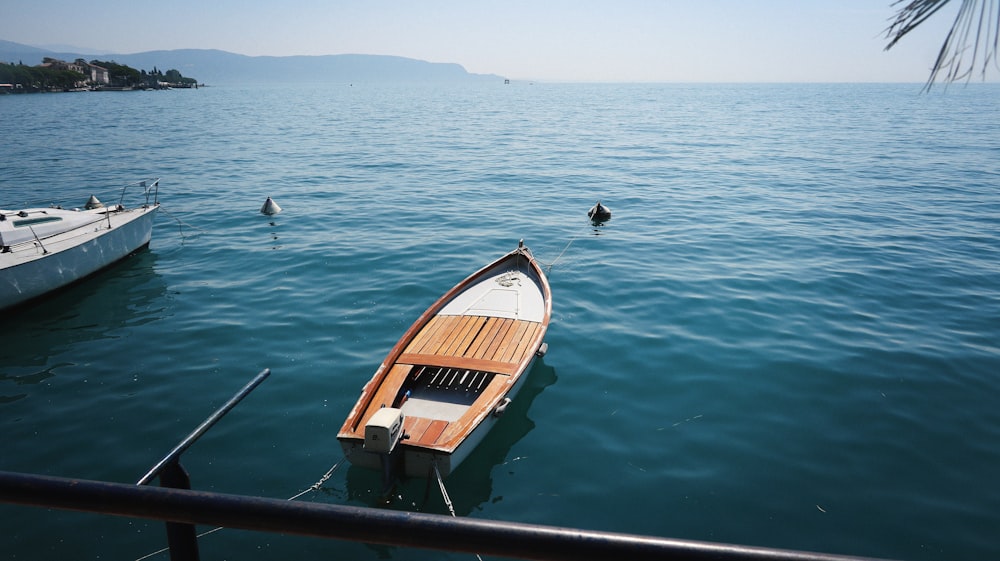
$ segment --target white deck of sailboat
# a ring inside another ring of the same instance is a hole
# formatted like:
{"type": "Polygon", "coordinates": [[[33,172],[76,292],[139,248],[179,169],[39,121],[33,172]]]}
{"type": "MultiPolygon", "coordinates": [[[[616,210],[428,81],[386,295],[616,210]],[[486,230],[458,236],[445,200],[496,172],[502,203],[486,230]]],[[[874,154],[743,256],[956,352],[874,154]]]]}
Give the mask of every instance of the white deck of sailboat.
{"type": "Polygon", "coordinates": [[[0,268],[10,267],[47,256],[101,237],[107,233],[157,208],[145,207],[129,209],[103,207],[89,210],[68,210],[57,208],[35,208],[18,211],[1,210],[4,218],[0,223],[0,244],[4,249],[0,263],[0,268]]]}

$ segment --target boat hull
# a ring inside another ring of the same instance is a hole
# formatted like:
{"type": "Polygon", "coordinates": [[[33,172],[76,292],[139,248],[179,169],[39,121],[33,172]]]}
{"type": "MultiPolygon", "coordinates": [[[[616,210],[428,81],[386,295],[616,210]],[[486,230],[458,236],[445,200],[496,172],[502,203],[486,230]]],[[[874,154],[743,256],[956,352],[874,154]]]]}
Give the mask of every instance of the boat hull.
{"type": "Polygon", "coordinates": [[[39,243],[22,244],[0,255],[0,309],[7,309],[27,303],[54,291],[68,286],[120,261],[150,243],[153,221],[158,205],[111,212],[109,229],[107,220],[101,220],[85,231],[71,232],[43,240],[39,243]]]}
{"type": "Polygon", "coordinates": [[[424,477],[432,476],[434,466],[443,477],[455,470],[486,436],[523,385],[536,358],[542,354],[544,338],[551,315],[551,292],[545,274],[524,244],[468,277],[443,295],[415,321],[391,351],[370,380],[337,435],[347,459],[356,466],[382,470],[384,474],[424,477]],[[397,419],[402,428],[401,438],[377,436],[397,419]]]}

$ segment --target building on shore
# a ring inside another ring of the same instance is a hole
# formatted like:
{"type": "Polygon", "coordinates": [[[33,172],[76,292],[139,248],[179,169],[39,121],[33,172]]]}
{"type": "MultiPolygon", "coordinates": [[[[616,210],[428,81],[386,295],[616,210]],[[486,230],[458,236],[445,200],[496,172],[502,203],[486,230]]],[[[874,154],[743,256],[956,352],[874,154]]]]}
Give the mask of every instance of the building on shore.
{"type": "Polygon", "coordinates": [[[50,68],[57,70],[67,70],[77,72],[87,77],[84,83],[79,84],[79,88],[89,86],[94,87],[106,85],[110,83],[109,71],[105,68],[92,64],[81,58],[77,59],[72,63],[48,57],[45,57],[40,66],[50,68]]]}

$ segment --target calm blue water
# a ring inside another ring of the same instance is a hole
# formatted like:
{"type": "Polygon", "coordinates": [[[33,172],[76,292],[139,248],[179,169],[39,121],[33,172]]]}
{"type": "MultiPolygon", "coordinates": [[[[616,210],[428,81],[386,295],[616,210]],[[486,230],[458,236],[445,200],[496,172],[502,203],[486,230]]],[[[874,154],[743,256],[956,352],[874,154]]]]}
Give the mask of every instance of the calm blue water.
{"type": "MultiPolygon", "coordinates": [[[[445,289],[524,239],[550,270],[555,305],[547,354],[505,420],[447,484],[461,516],[911,560],[1000,559],[1000,376],[1000,86],[976,84],[920,96],[918,85],[504,85],[394,87],[357,85],[0,96],[0,207],[33,203],[79,205],[93,192],[113,199],[116,185],[160,176],[162,205],[150,249],[113,270],[0,323],[0,469],[131,483],[262,368],[272,368],[272,377],[183,456],[196,489],[285,498],[307,488],[342,456],[334,434],[377,364],[414,318],[445,289]],[[585,212],[599,198],[615,212],[612,221],[594,228],[585,212]],[[269,194],[285,209],[272,219],[257,212],[269,194]]],[[[135,559],[166,545],[161,523],[0,505],[0,551],[9,559],[135,559]]],[[[204,559],[467,559],[471,557],[225,530],[200,540],[204,559]]],[[[311,501],[375,506],[379,475],[343,467],[311,501]]],[[[417,482],[401,487],[390,508],[446,514],[444,502],[417,482]]]]}

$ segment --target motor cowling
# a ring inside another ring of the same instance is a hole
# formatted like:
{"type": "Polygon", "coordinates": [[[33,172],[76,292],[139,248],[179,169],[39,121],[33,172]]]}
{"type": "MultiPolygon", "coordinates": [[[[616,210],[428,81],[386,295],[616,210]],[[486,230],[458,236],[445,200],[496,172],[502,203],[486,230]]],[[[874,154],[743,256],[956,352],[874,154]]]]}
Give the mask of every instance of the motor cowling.
{"type": "Polygon", "coordinates": [[[381,408],[373,415],[365,426],[364,435],[364,450],[381,454],[390,454],[402,438],[404,416],[401,410],[397,408],[381,408]]]}

